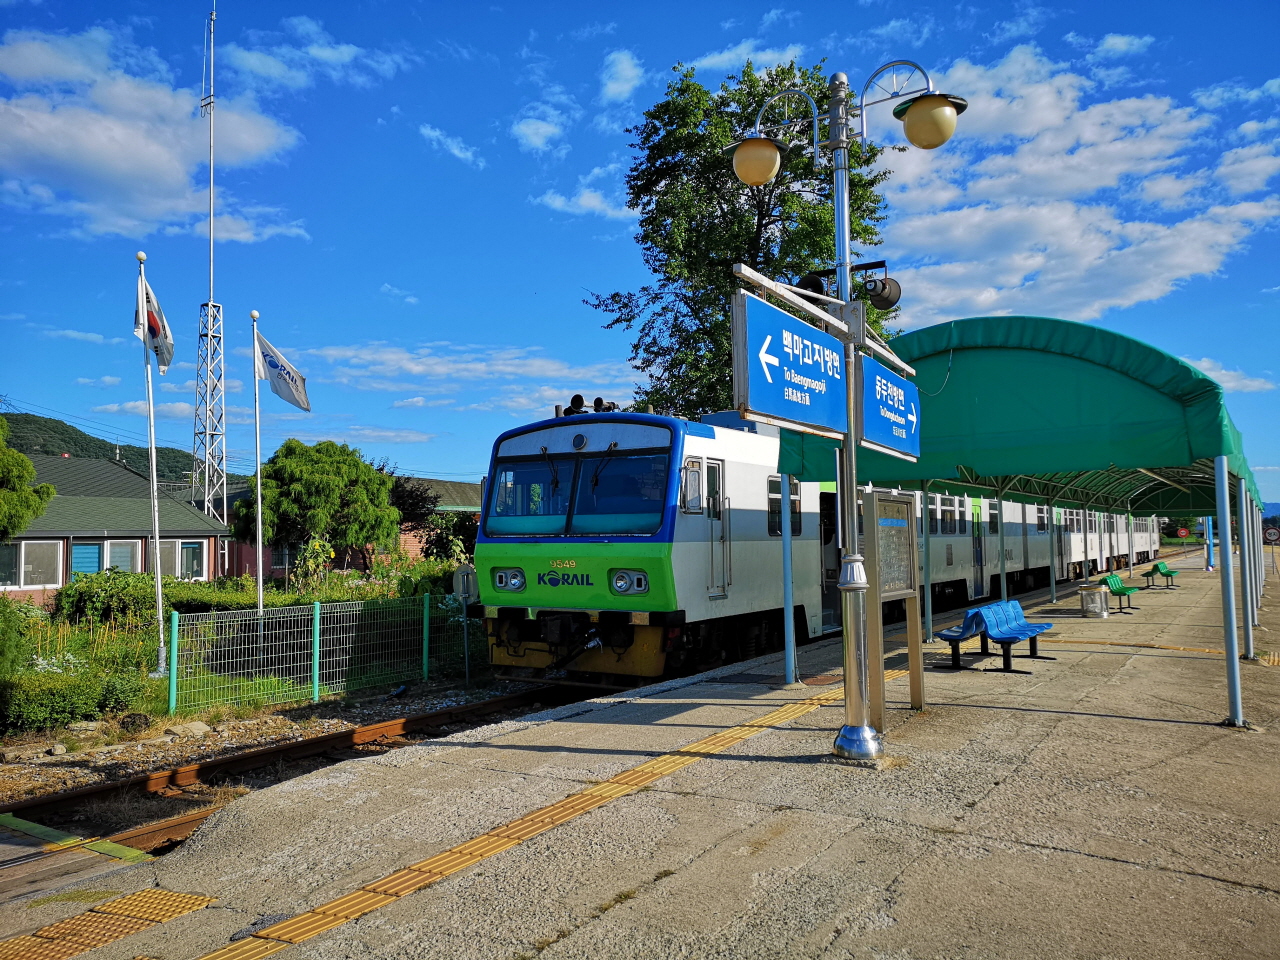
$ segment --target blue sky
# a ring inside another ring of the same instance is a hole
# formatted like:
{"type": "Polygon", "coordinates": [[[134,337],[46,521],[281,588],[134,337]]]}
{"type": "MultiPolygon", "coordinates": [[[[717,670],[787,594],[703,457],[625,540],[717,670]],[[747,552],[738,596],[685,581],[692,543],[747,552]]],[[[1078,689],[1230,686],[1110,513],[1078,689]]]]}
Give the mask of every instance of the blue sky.
{"type": "MultiPolygon", "coordinates": [[[[1280,501],[1280,359],[1277,315],[1280,304],[1280,69],[1273,4],[1192,5],[1086,3],[1071,9],[1027,4],[599,4],[258,3],[222,2],[218,22],[219,157],[216,297],[226,308],[232,470],[251,471],[252,433],[248,311],[259,309],[263,331],[307,375],[314,413],[306,416],[265,394],[264,449],[289,436],[342,439],[419,475],[478,478],[496,432],[545,414],[575,391],[625,401],[636,378],[626,363],[629,339],[580,302],[588,292],[633,288],[646,280],[620,186],[630,156],[625,128],[661,95],[673,63],[695,64],[708,85],[750,56],[761,65],[793,57],[847,72],[856,85],[885,59],[913,58],[973,105],[946,148],[890,155],[890,218],[880,250],[904,286],[904,321],[911,327],[983,313],[1041,314],[1101,324],[1187,358],[1222,381],[1266,498],[1280,501]]],[[[131,336],[135,250],[148,252],[148,275],[176,333],[177,361],[159,391],[161,441],[189,448],[198,305],[207,298],[205,126],[198,116],[205,3],[0,1],[0,389],[19,409],[70,417],[94,434],[135,442],[145,434],[140,346],[131,336]]],[[[884,108],[870,119],[871,136],[897,141],[899,128],[884,108]]]]}

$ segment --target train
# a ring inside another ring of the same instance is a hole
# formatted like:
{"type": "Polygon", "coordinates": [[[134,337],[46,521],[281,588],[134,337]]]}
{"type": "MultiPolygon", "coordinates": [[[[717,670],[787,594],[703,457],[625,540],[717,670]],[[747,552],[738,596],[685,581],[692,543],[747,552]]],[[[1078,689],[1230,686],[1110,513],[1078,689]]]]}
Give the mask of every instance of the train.
{"type": "MultiPolygon", "coordinates": [[[[733,410],[690,420],[646,413],[606,411],[545,419],[505,431],[493,443],[475,551],[476,575],[491,664],[507,676],[545,677],[563,671],[576,682],[623,685],[690,673],[780,649],[783,640],[782,523],[789,519],[793,544],[793,614],[797,642],[808,642],[839,629],[839,523],[835,485],[791,480],[785,492],[778,471],[778,428],[746,420],[733,410]]],[[[1132,542],[1125,516],[974,497],[931,494],[926,512],[922,494],[916,491],[920,558],[927,527],[934,607],[942,611],[1000,594],[997,510],[1003,510],[1008,591],[1016,593],[1047,586],[1051,574],[1064,581],[1155,559],[1159,550],[1159,527],[1153,518],[1133,518],[1132,542]],[[1049,523],[1058,524],[1057,555],[1050,564],[1049,523]]]]}

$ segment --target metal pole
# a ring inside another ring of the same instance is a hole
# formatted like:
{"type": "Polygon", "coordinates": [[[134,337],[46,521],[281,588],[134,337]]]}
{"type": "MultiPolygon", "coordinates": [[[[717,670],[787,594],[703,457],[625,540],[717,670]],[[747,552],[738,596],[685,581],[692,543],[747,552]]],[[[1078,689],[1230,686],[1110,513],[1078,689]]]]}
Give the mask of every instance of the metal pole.
{"type": "Polygon", "coordinates": [[[1213,517],[1208,515],[1205,519],[1206,551],[1207,551],[1206,568],[1206,572],[1212,572],[1216,566],[1215,562],[1215,558],[1213,530],[1213,517]]]}
{"type": "Polygon", "coordinates": [[[422,613],[423,618],[422,635],[422,676],[424,683],[429,681],[429,650],[430,628],[430,610],[431,596],[429,592],[423,596],[422,613]]]}
{"type": "Polygon", "coordinates": [[[1007,601],[1007,578],[1005,548],[1005,533],[1004,529],[1002,491],[997,491],[997,521],[998,541],[1000,556],[1000,592],[1002,601],[1007,601]]]}
{"type": "Polygon", "coordinates": [[[1058,537],[1056,511],[1051,501],[1048,506],[1049,532],[1049,546],[1050,556],[1049,560],[1050,578],[1050,604],[1057,604],[1057,591],[1056,587],[1057,577],[1057,541],[1058,537]]]}
{"type": "Polygon", "coordinates": [[[254,359],[254,370],[255,458],[255,489],[256,493],[255,508],[255,538],[257,610],[260,621],[263,614],[263,552],[262,519],[263,508],[261,474],[261,449],[259,395],[260,393],[258,371],[261,355],[258,341],[257,328],[258,314],[256,310],[251,312],[254,359]]]}
{"type": "Polygon", "coordinates": [[[312,702],[318,702],[320,698],[320,651],[321,629],[321,605],[317,600],[313,605],[311,648],[312,670],[312,702]]]}
{"type": "MultiPolygon", "coordinates": [[[[923,547],[924,635],[923,640],[927,643],[933,641],[933,617],[932,596],[930,522],[932,518],[932,510],[929,491],[931,481],[924,481],[922,485],[922,494],[923,508],[921,514],[921,522],[923,534],[923,547]]],[[[956,515],[960,516],[961,512],[958,507],[956,515]]]]}
{"type": "Polygon", "coordinates": [[[791,684],[796,682],[796,644],[794,615],[792,537],[790,510],[790,475],[784,474],[780,478],[780,523],[782,558],[783,596],[784,665],[785,683],[791,684]]]}
{"type": "Polygon", "coordinates": [[[1252,661],[1257,659],[1254,648],[1254,606],[1253,601],[1254,591],[1252,563],[1250,546],[1251,536],[1249,518],[1250,498],[1246,480],[1242,477],[1237,480],[1237,501],[1241,591],[1243,611],[1244,659],[1252,661]]]}
{"type": "MultiPolygon", "coordinates": [[[[158,509],[157,461],[154,416],[154,405],[151,366],[151,350],[144,339],[143,348],[148,420],[148,448],[150,483],[152,539],[154,550],[154,579],[159,645],[157,663],[157,675],[164,675],[168,667],[166,652],[165,626],[163,620],[163,599],[159,520],[158,509]]],[[[145,289],[145,253],[139,252],[137,256],[139,264],[137,303],[138,316],[142,318],[144,325],[147,319],[145,289]]]]}
{"type": "Polygon", "coordinates": [[[1133,518],[1131,512],[1126,512],[1127,554],[1128,579],[1132,579],[1135,558],[1134,541],[1133,518]]]}
{"type": "MultiPolygon", "coordinates": [[[[845,722],[834,743],[833,752],[844,759],[873,760],[883,753],[879,734],[869,723],[867,649],[865,608],[868,585],[862,558],[858,548],[856,443],[857,433],[854,376],[857,349],[853,337],[863,335],[851,325],[850,338],[845,345],[845,378],[848,427],[843,447],[842,491],[844,546],[838,587],[841,593],[844,651],[845,722]]],[[[830,80],[830,102],[828,142],[833,154],[833,196],[835,232],[835,270],[838,300],[850,302],[850,238],[848,183],[848,77],[843,73],[835,73],[830,80]]]]}
{"type": "MultiPolygon", "coordinates": [[[[1226,549],[1222,551],[1220,574],[1225,656],[1226,660],[1229,716],[1225,722],[1226,726],[1239,727],[1246,726],[1242,709],[1236,621],[1234,584],[1232,576],[1232,560],[1228,541],[1226,549]]],[[[1224,455],[1215,458],[1216,504],[1220,529],[1230,530],[1230,486],[1228,458],[1224,455]]]]}
{"type": "Polygon", "coordinates": [[[170,613],[169,647],[168,694],[168,712],[171,716],[176,713],[178,698],[178,650],[179,612],[175,610],[170,613]]]}

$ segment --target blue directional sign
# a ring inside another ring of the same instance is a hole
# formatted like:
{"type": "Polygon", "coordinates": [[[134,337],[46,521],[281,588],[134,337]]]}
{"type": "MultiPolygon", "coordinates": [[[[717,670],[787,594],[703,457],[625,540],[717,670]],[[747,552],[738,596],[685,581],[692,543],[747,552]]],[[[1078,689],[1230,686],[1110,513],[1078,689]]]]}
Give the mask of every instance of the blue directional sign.
{"type": "Polygon", "coordinates": [[[814,428],[811,432],[846,434],[848,426],[844,345],[840,340],[746,292],[740,290],[733,303],[734,397],[738,410],[780,420],[797,429],[814,428]]]}
{"type": "Polygon", "coordinates": [[[906,459],[917,460],[920,454],[920,399],[916,386],[869,356],[859,355],[862,395],[861,413],[863,423],[860,438],[860,445],[906,459]]]}

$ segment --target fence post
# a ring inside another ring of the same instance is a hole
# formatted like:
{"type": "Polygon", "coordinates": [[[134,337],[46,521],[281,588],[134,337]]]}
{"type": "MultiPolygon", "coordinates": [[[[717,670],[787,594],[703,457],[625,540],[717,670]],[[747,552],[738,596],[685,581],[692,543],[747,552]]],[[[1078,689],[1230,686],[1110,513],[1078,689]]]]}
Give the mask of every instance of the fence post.
{"type": "Polygon", "coordinates": [[[422,635],[422,678],[425,683],[429,680],[429,635],[430,605],[431,595],[428,593],[423,596],[422,613],[423,618],[422,635]]]}
{"type": "Polygon", "coordinates": [[[169,716],[175,714],[177,708],[178,690],[178,642],[179,612],[175,610],[170,612],[170,622],[168,656],[168,710],[169,716]]]}
{"type": "Polygon", "coordinates": [[[321,625],[321,602],[313,602],[312,631],[312,702],[318,702],[320,698],[320,647],[321,625]]]}

